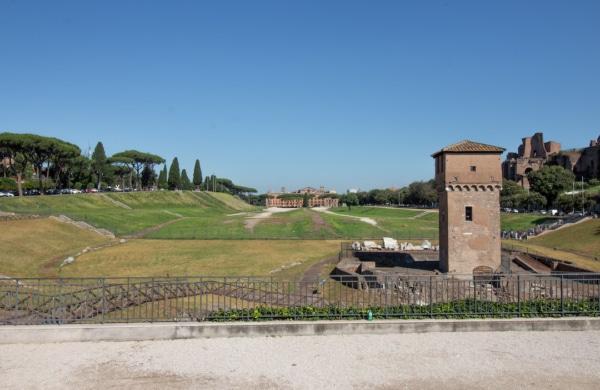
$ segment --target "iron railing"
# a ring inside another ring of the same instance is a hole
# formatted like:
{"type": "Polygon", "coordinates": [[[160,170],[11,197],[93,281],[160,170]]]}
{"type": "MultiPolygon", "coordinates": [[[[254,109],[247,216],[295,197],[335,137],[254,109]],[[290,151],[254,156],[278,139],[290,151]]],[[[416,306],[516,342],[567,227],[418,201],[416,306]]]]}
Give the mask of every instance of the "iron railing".
{"type": "Polygon", "coordinates": [[[519,274],[503,275],[364,275],[342,276],[309,282],[303,281],[283,281],[266,278],[249,277],[245,278],[185,277],[145,278],[70,278],[50,279],[42,278],[0,279],[0,324],[128,323],[132,322],[185,321],[213,321],[293,319],[355,319],[368,318],[369,314],[375,318],[453,318],[584,315],[595,316],[600,315],[600,274],[565,274],[552,275],[519,274]]]}

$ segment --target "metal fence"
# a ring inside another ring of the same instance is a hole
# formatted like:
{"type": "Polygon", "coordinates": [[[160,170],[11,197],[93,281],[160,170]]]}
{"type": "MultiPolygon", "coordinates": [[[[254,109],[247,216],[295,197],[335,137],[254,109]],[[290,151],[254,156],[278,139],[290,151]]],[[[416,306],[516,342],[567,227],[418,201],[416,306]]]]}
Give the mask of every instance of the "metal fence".
{"type": "Polygon", "coordinates": [[[600,314],[600,274],[580,274],[540,275],[410,275],[378,276],[374,275],[344,276],[311,282],[278,280],[252,277],[241,278],[187,277],[152,278],[124,278],[0,279],[0,324],[128,323],[132,322],[185,321],[237,321],[313,319],[408,318],[453,318],[586,315],[595,316],[600,314]]]}

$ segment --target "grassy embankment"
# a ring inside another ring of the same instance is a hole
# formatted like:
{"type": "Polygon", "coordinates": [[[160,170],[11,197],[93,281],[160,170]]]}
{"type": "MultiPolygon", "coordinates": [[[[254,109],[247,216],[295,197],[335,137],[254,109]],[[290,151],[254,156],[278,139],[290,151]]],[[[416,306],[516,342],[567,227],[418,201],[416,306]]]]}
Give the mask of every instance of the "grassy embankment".
{"type": "Polygon", "coordinates": [[[593,219],[570,226],[567,226],[555,231],[524,241],[505,241],[506,244],[525,249],[529,249],[543,255],[564,260],[570,261],[588,269],[600,272],[600,219],[593,219]]]}
{"type": "Polygon", "coordinates": [[[50,219],[42,219],[38,220],[25,220],[5,222],[0,222],[1,231],[0,238],[0,275],[26,277],[49,276],[56,276],[59,266],[66,257],[73,255],[87,247],[92,247],[110,243],[110,239],[91,231],[79,228],[73,225],[50,219]]]}
{"type": "Polygon", "coordinates": [[[131,234],[152,227],[186,217],[198,217],[219,215],[239,211],[236,207],[243,203],[245,210],[252,207],[239,200],[227,195],[228,200],[222,200],[208,193],[180,192],[141,192],[139,193],[119,193],[89,194],[58,196],[47,196],[4,198],[0,200],[0,211],[44,215],[56,215],[63,214],[73,219],[84,221],[98,227],[107,229],[118,235],[131,234]]]}

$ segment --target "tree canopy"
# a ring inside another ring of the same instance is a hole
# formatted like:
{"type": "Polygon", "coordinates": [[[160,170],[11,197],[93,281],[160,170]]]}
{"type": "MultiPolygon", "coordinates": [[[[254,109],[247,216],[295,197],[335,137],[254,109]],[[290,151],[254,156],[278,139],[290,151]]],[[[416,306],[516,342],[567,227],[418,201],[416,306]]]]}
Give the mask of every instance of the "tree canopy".
{"type": "Polygon", "coordinates": [[[179,166],[178,158],[176,156],[172,162],[169,170],[168,179],[168,186],[170,190],[181,190],[181,176],[179,166]]]}
{"type": "Polygon", "coordinates": [[[200,164],[200,160],[196,159],[193,174],[193,185],[197,188],[195,189],[199,189],[202,184],[202,172],[200,164]]]}
{"type": "Polygon", "coordinates": [[[575,176],[571,171],[567,170],[560,166],[550,166],[546,165],[542,169],[528,174],[528,178],[531,190],[540,194],[546,198],[549,204],[554,204],[558,196],[563,192],[570,188],[575,180],[575,176]]]}
{"type": "Polygon", "coordinates": [[[125,150],[127,151],[120,152],[113,155],[112,158],[126,158],[130,159],[132,167],[136,173],[136,185],[139,190],[142,186],[141,179],[141,173],[144,167],[147,166],[153,170],[154,165],[164,163],[165,161],[163,158],[157,155],[145,152],[134,150],[125,150]]]}

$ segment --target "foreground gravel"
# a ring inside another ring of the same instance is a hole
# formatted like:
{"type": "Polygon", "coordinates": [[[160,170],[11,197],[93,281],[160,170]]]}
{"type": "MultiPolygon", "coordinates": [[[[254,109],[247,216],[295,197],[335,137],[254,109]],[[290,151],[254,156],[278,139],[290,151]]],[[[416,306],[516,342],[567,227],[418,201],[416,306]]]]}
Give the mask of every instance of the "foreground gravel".
{"type": "Polygon", "coordinates": [[[0,345],[0,388],[39,389],[89,389],[126,388],[133,389],[174,388],[221,388],[248,389],[291,388],[306,389],[329,388],[373,388],[390,389],[413,388],[439,389],[488,388],[504,389],[509,388],[600,388],[600,332],[581,332],[428,333],[424,334],[311,336],[299,337],[203,339],[167,341],[0,345]]]}

